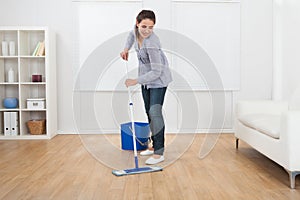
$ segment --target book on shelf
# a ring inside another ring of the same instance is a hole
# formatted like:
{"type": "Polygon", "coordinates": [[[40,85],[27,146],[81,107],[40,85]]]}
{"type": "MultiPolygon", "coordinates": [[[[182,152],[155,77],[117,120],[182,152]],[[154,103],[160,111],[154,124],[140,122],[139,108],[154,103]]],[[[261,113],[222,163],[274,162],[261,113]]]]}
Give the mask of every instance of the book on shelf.
{"type": "Polygon", "coordinates": [[[38,53],[37,51],[37,56],[44,56],[45,54],[45,42],[43,42],[45,41],[41,42],[39,49],[38,53]]]}
{"type": "Polygon", "coordinates": [[[45,54],[45,43],[44,41],[42,42],[38,42],[38,43],[35,48],[32,54],[32,56],[44,56],[45,54]]]}
{"type": "Polygon", "coordinates": [[[40,44],[40,42],[38,42],[32,54],[32,56],[36,56],[36,54],[39,48],[40,44]]]}

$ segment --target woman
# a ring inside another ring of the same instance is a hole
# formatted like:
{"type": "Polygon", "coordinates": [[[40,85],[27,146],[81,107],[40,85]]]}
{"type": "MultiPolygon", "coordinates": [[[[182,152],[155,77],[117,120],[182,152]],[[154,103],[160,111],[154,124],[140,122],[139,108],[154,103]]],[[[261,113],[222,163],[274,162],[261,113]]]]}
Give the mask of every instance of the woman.
{"type": "Polygon", "coordinates": [[[154,155],[146,160],[146,164],[155,164],[164,161],[164,137],[165,127],[162,112],[162,108],[167,87],[172,80],[171,73],[168,66],[167,58],[162,50],[158,36],[153,31],[154,26],[156,21],[154,12],[149,10],[143,10],[136,16],[136,25],[133,31],[131,31],[127,39],[127,42],[121,56],[124,60],[128,60],[128,52],[134,43],[139,63],[139,71],[137,79],[128,79],[124,82],[127,87],[136,85],[137,84],[141,84],[142,93],[144,104],[150,127],[152,133],[151,138],[153,147],[146,150],[140,153],[142,155],[154,155]]]}

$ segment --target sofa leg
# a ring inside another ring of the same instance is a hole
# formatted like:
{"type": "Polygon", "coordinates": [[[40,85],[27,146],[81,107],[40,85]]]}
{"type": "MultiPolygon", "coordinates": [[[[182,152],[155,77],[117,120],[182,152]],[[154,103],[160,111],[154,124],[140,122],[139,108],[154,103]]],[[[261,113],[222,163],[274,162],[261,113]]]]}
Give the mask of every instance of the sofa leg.
{"type": "Polygon", "coordinates": [[[238,137],[237,139],[236,137],[236,149],[238,149],[239,141],[238,137]]]}
{"type": "Polygon", "coordinates": [[[290,181],[290,187],[291,189],[295,189],[295,178],[299,173],[300,175],[300,172],[298,171],[293,171],[285,170],[288,172],[290,181]]]}

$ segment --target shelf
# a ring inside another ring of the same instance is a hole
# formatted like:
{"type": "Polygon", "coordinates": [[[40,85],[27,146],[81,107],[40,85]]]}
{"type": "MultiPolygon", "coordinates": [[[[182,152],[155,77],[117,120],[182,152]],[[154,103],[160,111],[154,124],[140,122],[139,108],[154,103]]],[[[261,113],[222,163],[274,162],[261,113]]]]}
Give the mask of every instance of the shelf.
{"type": "Polygon", "coordinates": [[[22,55],[18,56],[0,56],[0,58],[11,59],[15,58],[14,59],[21,57],[19,58],[34,58],[32,59],[41,58],[45,58],[45,56],[35,56],[25,55],[22,55]]]}
{"type": "Polygon", "coordinates": [[[47,83],[45,82],[22,82],[19,84],[24,85],[44,85],[47,83]]]}
{"type": "Polygon", "coordinates": [[[14,97],[18,98],[19,96],[19,89],[18,84],[0,84],[0,96],[1,104],[0,108],[2,106],[2,102],[4,98],[10,97],[14,97]]]}
{"type": "MultiPolygon", "coordinates": [[[[27,126],[27,122],[31,120],[37,120],[46,119],[46,113],[44,110],[43,112],[35,110],[28,110],[26,111],[22,111],[21,113],[22,123],[21,121],[20,126],[23,131],[23,135],[28,135],[33,136],[28,133],[29,131],[27,126]]],[[[25,108],[24,110],[26,110],[25,108]]]]}
{"type": "Polygon", "coordinates": [[[21,94],[21,99],[19,99],[19,102],[21,109],[27,109],[27,99],[40,98],[46,98],[46,92],[45,94],[46,88],[46,84],[25,84],[20,86],[21,94]]]}
{"type": "Polygon", "coordinates": [[[19,57],[17,56],[0,56],[0,58],[5,59],[17,59],[19,57]]]}
{"type": "MultiPolygon", "coordinates": [[[[9,47],[9,42],[11,42],[11,41],[15,43],[15,54],[17,54],[18,50],[18,31],[16,30],[0,30],[0,39],[1,43],[3,42],[1,41],[6,41],[8,44],[9,47]]],[[[16,56],[3,56],[2,48],[0,48],[0,55],[3,59],[3,57],[5,58],[14,57],[16,56]]],[[[9,51],[8,49],[8,53],[9,55],[9,51]]],[[[2,43],[1,45],[2,47],[2,43]]]]}
{"type": "Polygon", "coordinates": [[[56,83],[55,38],[55,34],[50,33],[47,27],[0,27],[0,140],[5,139],[49,139],[56,135],[57,123],[56,83]],[[32,135],[30,134],[26,123],[31,120],[38,120],[41,119],[46,119],[46,133],[41,135],[32,135]],[[15,116],[14,114],[5,112],[17,112],[18,128],[19,131],[17,136],[4,135],[5,125],[7,128],[7,120],[4,124],[4,118],[7,119],[7,116],[15,116]],[[27,109],[27,99],[36,99],[39,98],[45,98],[45,109],[27,109]],[[18,108],[12,109],[3,108],[3,100],[9,97],[14,97],[18,99],[18,108]],[[2,41],[5,41],[9,44],[12,40],[15,44],[15,54],[3,54],[2,49],[2,41]],[[41,56],[31,56],[40,42],[44,42],[45,55],[41,56]],[[41,75],[42,78],[42,82],[32,82],[33,78],[33,75],[41,75]],[[11,69],[14,75],[11,79],[11,69]],[[8,81],[13,79],[13,83],[8,81]],[[47,83],[51,83],[51,86],[47,83]]]}
{"type": "Polygon", "coordinates": [[[25,82],[27,83],[32,82],[32,75],[41,74],[43,78],[42,78],[44,82],[45,78],[46,73],[45,68],[45,59],[41,57],[36,57],[32,56],[32,57],[21,58],[20,61],[20,82],[25,82]]]}
{"type": "Polygon", "coordinates": [[[11,136],[4,136],[4,135],[2,132],[0,135],[0,140],[17,140],[21,138],[25,140],[27,139],[30,140],[35,139],[33,140],[37,139],[35,140],[47,139],[51,139],[51,137],[45,134],[39,135],[32,135],[28,133],[23,135],[11,136]]]}
{"type": "Polygon", "coordinates": [[[0,82],[0,85],[18,85],[20,83],[16,82],[0,82]]]}
{"type": "Polygon", "coordinates": [[[46,109],[21,109],[21,111],[28,112],[42,112],[48,110],[46,109]]]}
{"type": "Polygon", "coordinates": [[[45,41],[45,31],[43,30],[21,30],[19,31],[20,43],[20,55],[23,56],[30,57],[34,57],[32,56],[31,56],[34,51],[36,47],[39,42],[45,41]]]}
{"type": "Polygon", "coordinates": [[[41,58],[45,58],[45,56],[31,56],[25,55],[21,55],[20,58],[26,58],[24,59],[28,58],[32,58],[34,59],[41,58]]]}
{"type": "Polygon", "coordinates": [[[0,82],[8,82],[8,73],[10,69],[12,69],[14,73],[14,75],[13,77],[15,82],[19,81],[18,80],[18,70],[18,58],[16,57],[2,57],[4,56],[0,57],[0,82]]]}
{"type": "Polygon", "coordinates": [[[0,108],[0,111],[6,112],[13,111],[19,111],[19,108],[10,109],[4,108],[0,108]]]}

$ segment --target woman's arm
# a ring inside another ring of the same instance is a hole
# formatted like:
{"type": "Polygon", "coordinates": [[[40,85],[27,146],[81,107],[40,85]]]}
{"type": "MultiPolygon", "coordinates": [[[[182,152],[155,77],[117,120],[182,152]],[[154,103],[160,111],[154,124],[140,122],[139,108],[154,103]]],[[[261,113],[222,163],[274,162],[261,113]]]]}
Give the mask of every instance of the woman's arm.
{"type": "Polygon", "coordinates": [[[120,56],[123,58],[121,59],[128,60],[128,53],[133,44],[135,40],[134,34],[133,31],[131,31],[128,36],[127,39],[124,50],[120,53],[120,56]]]}

